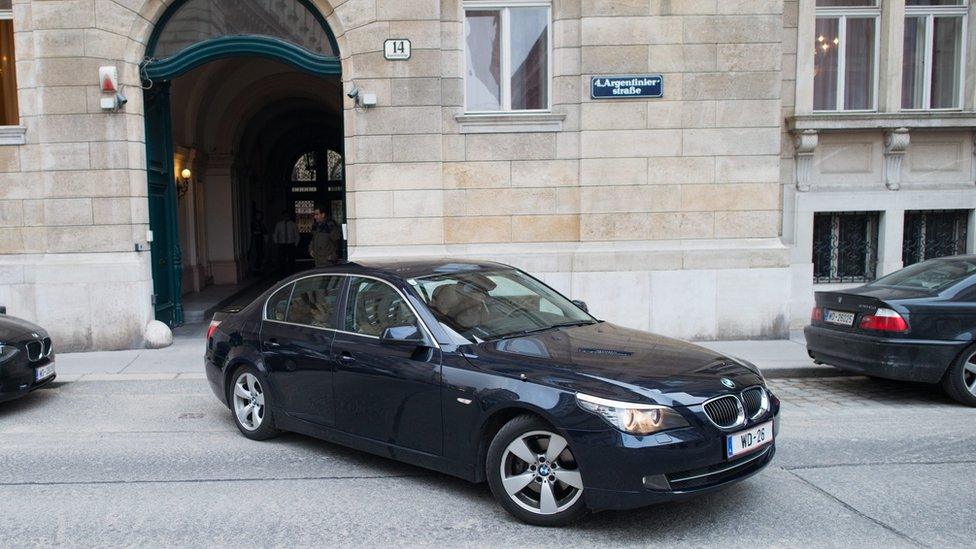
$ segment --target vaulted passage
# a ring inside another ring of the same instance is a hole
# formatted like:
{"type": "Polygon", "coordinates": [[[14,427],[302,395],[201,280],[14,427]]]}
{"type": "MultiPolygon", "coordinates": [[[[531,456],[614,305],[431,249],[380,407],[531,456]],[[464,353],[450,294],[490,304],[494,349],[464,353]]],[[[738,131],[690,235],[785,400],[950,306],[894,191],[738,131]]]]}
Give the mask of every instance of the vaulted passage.
{"type": "MultiPolygon", "coordinates": [[[[188,296],[186,301],[200,303],[231,294],[254,281],[299,268],[307,261],[313,210],[318,205],[342,225],[345,221],[345,195],[340,64],[335,40],[323,17],[308,0],[174,0],[160,19],[148,43],[142,70],[146,119],[147,172],[155,317],[174,326],[184,322],[183,296],[209,288],[207,300],[188,296]],[[277,246],[274,236],[277,222],[283,222],[279,235],[292,246],[277,246]]],[[[204,320],[198,306],[186,321],[204,320]]],[[[345,255],[345,240],[340,242],[340,256],[345,255]]]]}
{"type": "Polygon", "coordinates": [[[311,75],[274,60],[249,57],[216,60],[196,68],[170,81],[169,90],[173,173],[176,177],[178,241],[182,257],[182,294],[197,292],[210,285],[234,285],[302,266],[308,259],[307,248],[315,204],[328,208],[338,223],[345,222],[341,79],[311,75]],[[276,223],[287,218],[295,220],[300,239],[295,264],[289,266],[273,239],[276,223]]]}

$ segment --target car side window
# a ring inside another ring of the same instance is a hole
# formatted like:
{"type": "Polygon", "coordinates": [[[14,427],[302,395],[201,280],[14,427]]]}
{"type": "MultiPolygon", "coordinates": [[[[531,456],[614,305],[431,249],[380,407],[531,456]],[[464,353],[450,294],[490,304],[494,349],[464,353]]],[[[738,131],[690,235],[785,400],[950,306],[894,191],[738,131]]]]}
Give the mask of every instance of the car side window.
{"type": "Polygon", "coordinates": [[[354,277],[350,280],[349,292],[345,314],[345,330],[353,333],[377,337],[381,336],[386,328],[409,326],[419,329],[419,323],[401,294],[388,284],[378,280],[354,277]]]}
{"type": "Polygon", "coordinates": [[[955,299],[955,301],[962,302],[976,302],[976,285],[974,285],[960,292],[955,299]]]}
{"type": "Polygon", "coordinates": [[[335,329],[333,314],[336,308],[343,279],[341,276],[315,276],[296,281],[287,312],[287,322],[323,328],[335,329]]]}
{"type": "Polygon", "coordinates": [[[286,317],[290,297],[294,284],[287,284],[272,295],[266,303],[265,318],[269,320],[284,321],[286,317]]]}

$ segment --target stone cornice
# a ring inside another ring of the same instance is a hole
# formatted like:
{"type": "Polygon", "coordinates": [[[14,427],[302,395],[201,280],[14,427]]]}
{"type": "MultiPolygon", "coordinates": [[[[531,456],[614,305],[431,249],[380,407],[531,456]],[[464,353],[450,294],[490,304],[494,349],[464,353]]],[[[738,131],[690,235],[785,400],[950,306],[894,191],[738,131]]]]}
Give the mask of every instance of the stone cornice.
{"type": "Polygon", "coordinates": [[[798,115],[786,118],[787,128],[791,131],[813,130],[818,131],[888,130],[902,128],[915,129],[920,128],[943,129],[976,129],[976,111],[953,111],[951,112],[910,112],[888,113],[822,113],[798,115]]]}

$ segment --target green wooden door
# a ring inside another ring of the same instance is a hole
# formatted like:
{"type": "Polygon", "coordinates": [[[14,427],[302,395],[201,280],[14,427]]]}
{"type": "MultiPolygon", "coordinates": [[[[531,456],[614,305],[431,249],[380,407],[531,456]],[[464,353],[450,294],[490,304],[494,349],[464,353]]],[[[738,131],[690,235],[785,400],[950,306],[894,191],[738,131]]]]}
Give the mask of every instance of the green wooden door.
{"type": "Polygon", "coordinates": [[[152,231],[151,256],[154,291],[153,301],[156,319],[174,327],[183,323],[181,298],[181,285],[182,269],[177,228],[176,194],[173,182],[173,158],[170,113],[170,82],[156,82],[153,87],[145,91],[147,166],[150,231],[152,231]]]}

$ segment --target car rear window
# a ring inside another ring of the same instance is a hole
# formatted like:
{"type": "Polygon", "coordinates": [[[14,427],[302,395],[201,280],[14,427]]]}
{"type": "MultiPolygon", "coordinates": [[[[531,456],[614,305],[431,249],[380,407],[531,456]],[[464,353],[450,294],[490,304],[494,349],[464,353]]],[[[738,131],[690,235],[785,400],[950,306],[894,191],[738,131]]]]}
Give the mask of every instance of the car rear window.
{"type": "Polygon", "coordinates": [[[916,264],[893,273],[868,284],[869,287],[892,287],[919,290],[937,293],[954,285],[976,274],[976,259],[965,258],[953,258],[951,259],[935,259],[916,264]]]}

